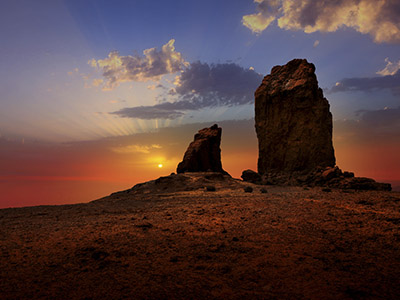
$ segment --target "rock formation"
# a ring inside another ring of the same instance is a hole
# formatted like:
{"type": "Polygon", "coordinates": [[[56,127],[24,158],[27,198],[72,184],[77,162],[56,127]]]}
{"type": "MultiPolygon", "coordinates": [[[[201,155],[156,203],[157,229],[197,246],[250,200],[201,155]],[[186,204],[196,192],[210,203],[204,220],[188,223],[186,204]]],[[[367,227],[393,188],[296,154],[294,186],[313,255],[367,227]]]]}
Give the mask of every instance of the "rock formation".
{"type": "Polygon", "coordinates": [[[261,84],[255,93],[255,124],[259,145],[258,173],[262,174],[289,175],[295,172],[306,173],[313,170],[317,167],[335,167],[334,149],[332,143],[332,115],[329,110],[329,104],[322,91],[319,87],[315,73],[315,66],[304,59],[294,59],[285,65],[273,67],[270,75],[265,76],[261,84]]]}
{"type": "MultiPolygon", "coordinates": [[[[282,66],[273,67],[270,74],[264,77],[263,81],[255,93],[255,124],[259,147],[258,172],[261,177],[261,184],[274,184],[318,186],[325,186],[348,189],[377,190],[391,190],[390,184],[376,182],[371,178],[354,177],[354,173],[341,171],[335,164],[335,159],[332,141],[332,115],[329,110],[329,104],[318,84],[315,72],[315,66],[304,59],[295,59],[282,66]]],[[[254,171],[247,170],[242,173],[243,180],[255,183],[260,181],[254,171]]]]}
{"type": "Polygon", "coordinates": [[[387,183],[380,183],[370,178],[360,177],[355,177],[353,172],[344,172],[337,166],[335,167],[317,168],[306,176],[296,178],[298,184],[301,184],[311,186],[325,186],[335,188],[347,189],[366,190],[391,190],[391,185],[387,183]]]}
{"type": "Polygon", "coordinates": [[[219,172],[227,174],[222,168],[220,146],[222,129],[215,124],[209,128],[205,128],[199,131],[194,137],[194,141],[191,142],[183,157],[183,161],[178,164],[177,169],[177,173],[192,172],[205,172],[209,171],[214,172],[219,172]]]}

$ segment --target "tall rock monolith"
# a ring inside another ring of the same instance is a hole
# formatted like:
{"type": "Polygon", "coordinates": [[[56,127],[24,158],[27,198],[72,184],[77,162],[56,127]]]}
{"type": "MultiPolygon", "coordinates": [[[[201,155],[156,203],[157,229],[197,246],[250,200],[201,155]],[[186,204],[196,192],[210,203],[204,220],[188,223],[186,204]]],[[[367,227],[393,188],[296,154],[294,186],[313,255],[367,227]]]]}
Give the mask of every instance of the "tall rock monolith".
{"type": "Polygon", "coordinates": [[[329,110],[330,106],[326,98],[324,98],[322,89],[318,87],[318,83],[315,73],[315,66],[304,59],[295,59],[282,66],[273,67],[270,74],[264,77],[263,81],[255,93],[255,124],[259,147],[258,173],[266,176],[289,177],[293,174],[306,174],[314,170],[318,167],[335,167],[335,161],[334,150],[332,142],[332,115],[329,110]]]}

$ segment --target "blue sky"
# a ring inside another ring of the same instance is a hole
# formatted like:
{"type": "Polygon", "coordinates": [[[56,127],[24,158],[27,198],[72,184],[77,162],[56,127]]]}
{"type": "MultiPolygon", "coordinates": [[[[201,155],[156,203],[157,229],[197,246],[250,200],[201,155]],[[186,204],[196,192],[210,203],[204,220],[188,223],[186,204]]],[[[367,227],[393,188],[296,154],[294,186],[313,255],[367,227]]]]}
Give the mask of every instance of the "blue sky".
{"type": "MultiPolygon", "coordinates": [[[[112,134],[102,127],[107,127],[107,119],[94,121],[90,114],[105,114],[128,107],[156,104],[162,97],[160,89],[151,91],[147,87],[170,81],[179,73],[163,75],[160,80],[135,81],[127,82],[109,91],[102,91],[97,87],[88,88],[89,83],[93,78],[102,79],[101,69],[96,72],[87,62],[92,59],[98,60],[106,58],[111,51],[118,51],[120,56],[136,55],[141,56],[145,49],[155,48],[159,49],[173,38],[176,52],[180,53],[184,61],[191,64],[197,61],[208,64],[234,63],[245,69],[252,67],[259,74],[266,75],[274,65],[283,64],[294,58],[306,58],[316,65],[320,87],[328,89],[345,78],[380,77],[376,73],[387,66],[386,58],[395,65],[400,59],[398,31],[382,41],[376,41],[377,31],[370,28],[364,29],[358,24],[350,26],[344,21],[330,20],[330,24],[339,24],[337,29],[333,30],[322,27],[311,33],[304,32],[307,25],[296,24],[297,28],[280,28],[278,17],[262,30],[244,26],[243,17],[260,14],[260,18],[270,17],[272,9],[265,11],[264,5],[285,5],[291,1],[66,1],[1,1],[0,61],[2,66],[0,73],[1,111],[0,131],[3,136],[26,136],[40,139],[44,138],[43,131],[53,126],[57,129],[47,135],[57,140],[91,139],[112,134]],[[71,120],[86,128],[87,134],[78,134],[72,126],[70,131],[57,130],[71,120]],[[108,103],[121,101],[114,107],[108,103]],[[83,117],[88,119],[87,124],[82,123],[83,117]]],[[[366,92],[362,90],[326,93],[336,119],[354,118],[354,111],[396,108],[400,105],[399,94],[394,94],[389,88],[377,89],[366,92]]],[[[193,112],[188,118],[182,117],[176,121],[157,120],[162,126],[205,120],[210,112],[193,112]]],[[[251,117],[251,108],[233,107],[220,112],[222,119],[251,117]]],[[[155,119],[139,126],[135,120],[120,120],[114,115],[115,122],[122,126],[128,122],[132,124],[127,133],[154,128],[155,119]]],[[[393,14],[385,18],[399,28],[398,4],[391,1],[382,1],[391,3],[393,14]]],[[[362,4],[375,2],[363,0],[338,3],[353,3],[361,10],[362,4]]],[[[365,18],[371,17],[371,22],[383,22],[375,16],[368,16],[369,10],[365,18]]],[[[212,115],[217,121],[220,116],[212,115]]],[[[313,1],[302,0],[306,4],[313,1]]]]}

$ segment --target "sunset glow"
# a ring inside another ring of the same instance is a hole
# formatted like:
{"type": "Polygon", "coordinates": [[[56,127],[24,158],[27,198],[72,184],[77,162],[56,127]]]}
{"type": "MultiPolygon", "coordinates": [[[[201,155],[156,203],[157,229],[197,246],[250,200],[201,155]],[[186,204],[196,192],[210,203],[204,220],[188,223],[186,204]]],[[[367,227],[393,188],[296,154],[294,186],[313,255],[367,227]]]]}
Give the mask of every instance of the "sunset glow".
{"type": "Polygon", "coordinates": [[[245,169],[257,169],[257,142],[254,126],[254,92],[273,66],[284,64],[294,58],[304,58],[315,64],[319,84],[330,104],[334,122],[334,144],[337,163],[342,169],[354,171],[358,175],[392,182],[395,187],[400,185],[400,34],[398,5],[389,0],[333,1],[278,1],[189,1],[185,2],[147,1],[121,1],[117,6],[110,1],[5,1],[0,4],[1,39],[0,58],[2,67],[0,71],[0,208],[30,205],[86,202],[155,178],[173,173],[197,130],[217,123],[222,129],[222,167],[237,179],[245,169]]]}

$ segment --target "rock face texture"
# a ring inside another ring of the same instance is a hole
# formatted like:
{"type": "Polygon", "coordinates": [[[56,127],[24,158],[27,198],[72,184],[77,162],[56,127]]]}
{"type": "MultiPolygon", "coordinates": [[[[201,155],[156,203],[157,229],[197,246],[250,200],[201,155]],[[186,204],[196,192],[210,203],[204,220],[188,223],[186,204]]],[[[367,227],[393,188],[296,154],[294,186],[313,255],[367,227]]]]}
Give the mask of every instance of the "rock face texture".
{"type": "Polygon", "coordinates": [[[205,172],[209,171],[227,174],[222,168],[220,146],[222,129],[215,124],[209,128],[205,128],[199,131],[194,137],[194,141],[190,143],[190,144],[184,155],[183,161],[178,164],[177,169],[177,173],[192,172],[205,172]]]}
{"type": "Polygon", "coordinates": [[[262,175],[269,174],[279,174],[306,173],[313,170],[317,167],[335,167],[334,149],[332,143],[332,115],[329,110],[329,104],[322,91],[319,87],[315,73],[315,66],[304,59],[294,59],[285,65],[272,67],[271,74],[265,76],[261,84],[255,93],[255,124],[259,145],[258,173],[262,175]]]}
{"type": "MultiPolygon", "coordinates": [[[[315,66],[304,59],[295,59],[282,66],[273,67],[270,74],[264,77],[263,81],[255,93],[255,125],[259,146],[258,173],[263,184],[299,185],[312,186],[324,186],[347,189],[368,190],[391,190],[390,184],[376,182],[371,178],[355,177],[353,172],[342,172],[335,164],[335,159],[332,141],[332,115],[329,110],[329,104],[318,84],[315,72],[315,66]]],[[[243,180],[254,183],[261,182],[255,173],[249,170],[245,170],[242,175],[243,180]]]]}

